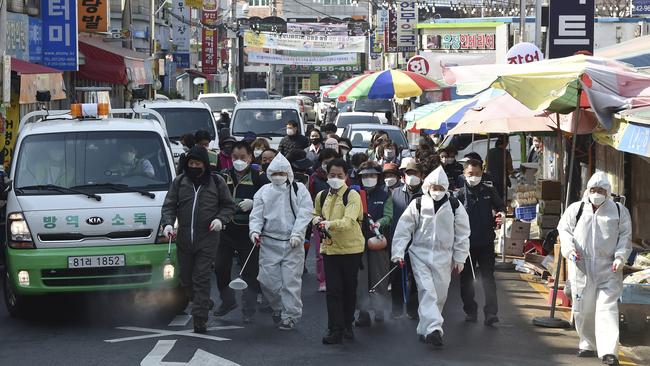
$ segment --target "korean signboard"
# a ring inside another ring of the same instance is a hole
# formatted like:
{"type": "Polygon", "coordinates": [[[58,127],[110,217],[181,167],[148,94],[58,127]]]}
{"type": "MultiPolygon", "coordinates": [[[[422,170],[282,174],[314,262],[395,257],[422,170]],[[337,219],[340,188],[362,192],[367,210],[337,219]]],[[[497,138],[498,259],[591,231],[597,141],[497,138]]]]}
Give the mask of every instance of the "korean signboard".
{"type": "Polygon", "coordinates": [[[327,56],[296,56],[256,52],[248,52],[248,62],[251,63],[277,64],[288,65],[312,65],[316,66],[343,65],[349,65],[357,62],[357,55],[353,53],[340,54],[327,56]]]}
{"type": "Polygon", "coordinates": [[[324,36],[328,35],[337,36],[344,36],[348,35],[348,24],[337,24],[315,23],[287,23],[287,33],[294,34],[316,35],[320,35],[324,36]]]}
{"type": "Polygon", "coordinates": [[[398,2],[396,11],[397,41],[397,52],[413,52],[417,51],[418,39],[417,25],[418,19],[418,9],[416,1],[412,0],[403,0],[398,2]]]}
{"type": "Polygon", "coordinates": [[[43,25],[43,64],[53,68],[65,71],[78,71],[77,8],[77,0],[43,0],[42,5],[43,25]]]}
{"type": "MultiPolygon", "coordinates": [[[[202,72],[209,74],[214,74],[218,73],[218,68],[219,64],[218,57],[218,34],[217,30],[210,27],[204,27],[202,29],[202,72]]],[[[209,26],[214,26],[216,23],[218,14],[216,1],[205,2],[202,13],[202,24],[209,26]]]]}
{"type": "Polygon", "coordinates": [[[178,68],[189,68],[190,33],[190,7],[185,5],[185,0],[175,0],[172,4],[171,12],[174,14],[171,16],[172,36],[175,50],[174,57],[178,68]]]}
{"type": "Polygon", "coordinates": [[[29,42],[29,62],[36,63],[42,63],[43,41],[43,31],[41,18],[29,17],[29,36],[28,34],[29,42]]]}
{"type": "Polygon", "coordinates": [[[496,38],[494,33],[462,33],[440,32],[442,33],[431,34],[427,34],[424,39],[425,43],[425,49],[432,50],[453,50],[457,51],[474,50],[495,50],[496,46],[495,38],[496,38]]]}
{"type": "Polygon", "coordinates": [[[29,61],[29,19],[28,15],[8,12],[7,17],[6,49],[8,55],[25,61],[29,61]]]}
{"type": "Polygon", "coordinates": [[[288,66],[284,66],[283,73],[287,74],[308,73],[342,72],[345,73],[357,73],[361,72],[361,67],[358,65],[324,66],[320,65],[316,66],[302,65],[292,65],[288,66]]]}
{"type": "Polygon", "coordinates": [[[385,52],[390,52],[392,53],[397,52],[397,38],[398,40],[397,31],[397,12],[391,9],[388,13],[388,18],[385,29],[385,52]]]}
{"type": "Polygon", "coordinates": [[[545,59],[540,49],[534,44],[527,42],[521,42],[511,47],[506,55],[506,63],[511,64],[521,64],[534,62],[539,61],[545,59]]]}
{"type": "Polygon", "coordinates": [[[632,12],[633,16],[642,15],[650,15],[650,0],[633,0],[632,3],[633,3],[633,7],[632,12]]]}
{"type": "Polygon", "coordinates": [[[595,7],[594,0],[554,0],[550,2],[549,13],[549,47],[548,54],[550,58],[559,58],[573,55],[579,51],[586,51],[593,52],[594,46],[594,21],[595,7]]]}
{"type": "Polygon", "coordinates": [[[109,0],[77,0],[78,4],[79,32],[97,33],[98,32],[109,32],[109,0]]]}
{"type": "Polygon", "coordinates": [[[345,52],[366,53],[366,37],[362,36],[309,36],[285,34],[278,34],[266,32],[261,32],[245,31],[244,37],[245,45],[249,47],[264,48],[280,50],[316,52],[345,52]]]}

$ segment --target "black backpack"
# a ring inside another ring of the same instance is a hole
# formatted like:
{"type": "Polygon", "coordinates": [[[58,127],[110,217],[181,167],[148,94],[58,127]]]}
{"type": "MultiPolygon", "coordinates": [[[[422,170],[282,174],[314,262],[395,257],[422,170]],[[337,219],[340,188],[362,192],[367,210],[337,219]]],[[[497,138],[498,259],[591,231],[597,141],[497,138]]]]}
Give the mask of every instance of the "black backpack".
{"type": "MultiPolygon", "coordinates": [[[[320,203],[321,211],[327,197],[327,193],[330,191],[327,189],[325,190],[324,190],[319,193],[320,197],[320,203]]],[[[348,197],[351,190],[349,186],[344,193],[342,198],[344,206],[347,206],[348,202],[348,197]]]]}
{"type": "MultiPolygon", "coordinates": [[[[452,196],[449,196],[448,199],[452,208],[452,211],[455,217],[456,210],[460,205],[460,201],[456,198],[452,196]]],[[[422,196],[418,196],[416,199],[416,207],[419,214],[421,213],[421,206],[422,196]]]]}

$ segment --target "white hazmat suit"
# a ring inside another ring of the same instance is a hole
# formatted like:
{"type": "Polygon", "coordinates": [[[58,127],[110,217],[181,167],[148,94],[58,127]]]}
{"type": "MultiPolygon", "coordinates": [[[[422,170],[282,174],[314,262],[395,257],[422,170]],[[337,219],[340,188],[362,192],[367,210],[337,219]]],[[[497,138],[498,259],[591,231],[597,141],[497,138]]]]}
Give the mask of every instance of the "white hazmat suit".
{"type": "Polygon", "coordinates": [[[421,202],[421,209],[419,213],[415,199],[412,201],[400,218],[394,233],[392,248],[392,261],[403,259],[407,245],[412,241],[409,251],[410,258],[418,290],[419,304],[418,312],[419,318],[417,333],[422,336],[428,335],[437,330],[443,334],[442,326],[443,322],[442,311],[447,297],[452,270],[455,263],[465,263],[469,253],[469,240],[470,232],[469,217],[461,203],[455,210],[455,216],[447,193],[436,213],[434,207],[434,200],[430,194],[429,189],[434,185],[442,185],[447,192],[449,184],[446,174],[442,167],[438,167],[425,179],[422,189],[424,193],[421,202]]]}
{"type": "Polygon", "coordinates": [[[301,183],[296,183],[289,162],[282,154],[278,154],[270,164],[267,170],[267,174],[270,178],[274,172],[284,172],[288,174],[287,182],[279,186],[271,183],[265,185],[255,194],[253,208],[250,215],[249,227],[250,235],[259,234],[261,238],[258,280],[265,296],[268,300],[273,311],[281,314],[282,321],[290,319],[296,322],[302,315],[301,289],[305,255],[303,246],[306,229],[312,218],[313,203],[307,188],[301,183]],[[290,242],[293,238],[296,243],[300,239],[300,244],[293,247],[290,242]]]}
{"type": "Polygon", "coordinates": [[[619,324],[618,300],[622,292],[622,271],[613,272],[613,264],[618,257],[620,264],[628,259],[631,251],[631,221],[629,211],[622,205],[614,202],[611,198],[611,185],[606,175],[599,171],[590,178],[583,200],[569,205],[558,226],[562,255],[570,259],[575,252],[579,259],[574,262],[569,260],[569,277],[572,282],[573,312],[577,331],[580,338],[579,348],[582,350],[597,351],[599,356],[618,354],[619,324]],[[592,187],[600,187],[607,190],[607,199],[594,211],[588,192],[592,187]],[[582,212],[578,221],[577,218],[582,205],[582,212]]]}

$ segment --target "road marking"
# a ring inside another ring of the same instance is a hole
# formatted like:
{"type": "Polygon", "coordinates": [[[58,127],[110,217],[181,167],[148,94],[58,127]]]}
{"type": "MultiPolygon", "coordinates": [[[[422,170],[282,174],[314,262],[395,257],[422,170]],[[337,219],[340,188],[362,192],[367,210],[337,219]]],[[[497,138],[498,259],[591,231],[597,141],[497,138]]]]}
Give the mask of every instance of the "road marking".
{"type": "MultiPolygon", "coordinates": [[[[162,330],[158,329],[135,327],[117,327],[116,329],[150,333],[146,335],[136,336],[105,340],[105,342],[111,343],[115,343],[127,341],[145,339],[172,336],[185,336],[205,339],[217,341],[226,341],[231,340],[228,338],[218,337],[205,334],[194,333],[192,329],[177,331],[162,330]]],[[[208,331],[221,330],[226,330],[243,329],[243,327],[233,326],[217,326],[207,328],[208,331]]]]}
{"type": "Polygon", "coordinates": [[[172,327],[173,326],[186,326],[191,319],[192,317],[191,315],[181,314],[183,315],[178,315],[170,322],[168,326],[172,327]]]}
{"type": "Polygon", "coordinates": [[[140,363],[141,366],[221,366],[239,366],[241,365],[228,360],[200,349],[197,350],[189,362],[164,362],[163,360],[172,349],[176,342],[176,340],[159,340],[150,352],[140,363]]]}

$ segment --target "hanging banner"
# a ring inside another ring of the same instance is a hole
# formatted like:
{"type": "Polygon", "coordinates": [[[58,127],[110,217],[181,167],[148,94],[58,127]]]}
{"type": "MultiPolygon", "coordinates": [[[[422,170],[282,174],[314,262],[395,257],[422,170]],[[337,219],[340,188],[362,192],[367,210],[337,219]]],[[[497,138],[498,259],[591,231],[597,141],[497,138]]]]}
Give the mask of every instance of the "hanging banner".
{"type": "Polygon", "coordinates": [[[594,26],[595,4],[595,0],[567,0],[557,1],[551,1],[549,8],[549,47],[548,52],[549,58],[560,58],[574,55],[577,51],[588,51],[593,53],[594,47],[594,26]]]}
{"type": "Polygon", "coordinates": [[[632,14],[633,16],[646,15],[644,16],[650,15],[650,0],[632,0],[632,4],[633,6],[632,10],[632,14]]]}
{"type": "Polygon", "coordinates": [[[346,52],[365,53],[366,38],[362,36],[309,36],[285,34],[277,34],[265,32],[258,33],[251,31],[245,31],[244,35],[245,45],[249,47],[264,48],[278,50],[284,50],[310,52],[346,52]]]}
{"type": "Polygon", "coordinates": [[[77,0],[42,0],[43,44],[43,64],[56,69],[64,71],[78,71],[78,61],[77,0]]]}
{"type": "Polygon", "coordinates": [[[42,63],[43,41],[43,33],[42,22],[40,18],[33,17],[29,17],[29,62],[38,64],[42,63]]]}
{"type": "Polygon", "coordinates": [[[348,28],[347,24],[335,24],[313,23],[287,23],[287,33],[290,34],[311,35],[328,36],[348,36],[348,28]]]}
{"type": "Polygon", "coordinates": [[[110,18],[109,11],[109,0],[78,0],[78,6],[79,32],[95,33],[102,32],[109,32],[109,22],[110,18]]]}
{"type": "Polygon", "coordinates": [[[202,17],[202,24],[204,25],[213,26],[217,24],[218,14],[217,0],[206,0],[203,6],[202,17]]]}
{"type": "Polygon", "coordinates": [[[346,65],[355,64],[357,61],[357,55],[353,53],[327,56],[293,56],[277,54],[254,52],[248,52],[248,62],[251,63],[277,64],[282,65],[307,65],[316,66],[321,65],[325,66],[334,65],[346,65]]]}
{"type": "MultiPolygon", "coordinates": [[[[218,73],[219,64],[218,57],[218,34],[217,30],[204,27],[202,29],[202,44],[201,61],[202,71],[207,74],[214,74],[218,73]]],[[[202,15],[202,25],[213,26],[216,24],[218,16],[217,7],[217,3],[214,1],[206,1],[203,6],[202,15]]]]}
{"type": "Polygon", "coordinates": [[[7,12],[6,53],[11,56],[20,60],[29,61],[29,43],[28,39],[29,35],[29,16],[22,14],[7,12]]]}
{"type": "Polygon", "coordinates": [[[397,34],[397,52],[413,52],[417,51],[418,39],[417,25],[418,19],[418,6],[416,1],[412,0],[403,0],[398,2],[396,14],[397,34]]]}
{"type": "Polygon", "coordinates": [[[397,14],[395,10],[388,10],[388,21],[386,25],[385,32],[385,47],[386,52],[393,53],[397,52],[397,14]]]}
{"type": "Polygon", "coordinates": [[[190,33],[190,28],[189,24],[190,18],[190,7],[185,5],[185,0],[177,0],[172,3],[171,13],[172,37],[174,46],[174,59],[176,60],[178,68],[189,68],[190,33]]]}
{"type": "Polygon", "coordinates": [[[3,164],[4,164],[5,172],[9,171],[13,155],[20,122],[20,106],[18,102],[20,96],[16,93],[11,93],[11,102],[9,106],[6,110],[6,114],[4,117],[4,145],[2,151],[2,155],[4,159],[3,164]]]}

